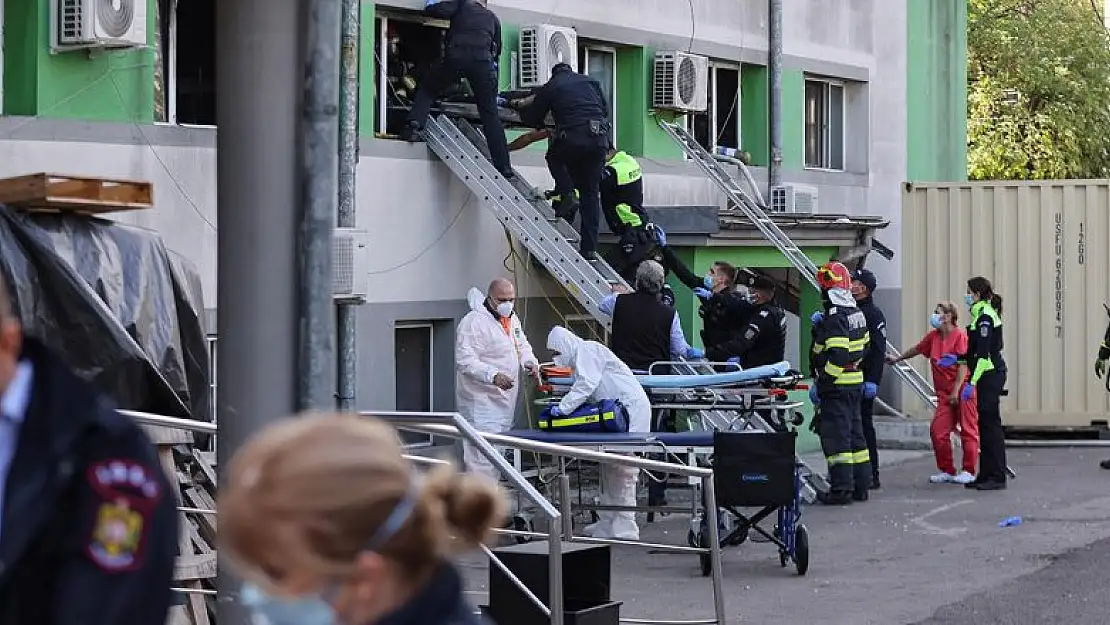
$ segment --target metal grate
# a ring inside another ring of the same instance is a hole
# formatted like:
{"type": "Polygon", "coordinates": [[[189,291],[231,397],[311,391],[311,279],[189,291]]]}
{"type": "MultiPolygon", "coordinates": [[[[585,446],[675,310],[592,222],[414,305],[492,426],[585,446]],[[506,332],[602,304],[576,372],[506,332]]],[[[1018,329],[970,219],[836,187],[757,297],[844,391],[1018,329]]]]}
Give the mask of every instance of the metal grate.
{"type": "Polygon", "coordinates": [[[333,256],[333,295],[345,295],[350,294],[354,291],[355,273],[354,261],[355,243],[354,237],[345,236],[337,233],[333,238],[332,252],[333,256]]]}
{"type": "Polygon", "coordinates": [[[534,27],[521,29],[519,42],[520,86],[525,87],[535,86],[545,82],[539,74],[539,66],[538,29],[534,27]]]}
{"type": "Polygon", "coordinates": [[[689,57],[683,57],[679,63],[677,79],[677,93],[682,105],[688,105],[692,103],[696,95],[697,85],[697,68],[693,59],[689,57]]]}
{"type": "Polygon", "coordinates": [[[676,76],[674,57],[659,57],[655,59],[653,75],[653,106],[657,108],[670,108],[676,105],[674,88],[676,76]]]}
{"type": "Polygon", "coordinates": [[[58,0],[58,43],[68,44],[83,42],[84,0],[58,0]]]}

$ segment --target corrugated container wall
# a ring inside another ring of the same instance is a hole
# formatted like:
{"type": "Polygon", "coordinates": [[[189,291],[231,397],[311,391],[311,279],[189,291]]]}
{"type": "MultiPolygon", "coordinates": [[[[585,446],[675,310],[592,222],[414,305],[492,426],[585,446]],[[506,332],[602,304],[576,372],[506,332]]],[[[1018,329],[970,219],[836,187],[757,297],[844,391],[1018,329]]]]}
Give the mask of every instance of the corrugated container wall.
{"type": "MultiPolygon", "coordinates": [[[[953,300],[962,310],[967,278],[981,274],[990,279],[1003,299],[1004,336],[1009,396],[1003,398],[1002,409],[1006,425],[1024,427],[1084,427],[1108,419],[1110,394],[1092,372],[1097,348],[1108,321],[1103,303],[1110,303],[1110,181],[1001,182],[905,185],[903,196],[903,299],[902,350],[912,346],[929,330],[928,319],[938,300],[953,300]]],[[[919,357],[911,362],[931,380],[927,364],[919,357]]],[[[969,321],[964,313],[961,326],[969,321]]]]}

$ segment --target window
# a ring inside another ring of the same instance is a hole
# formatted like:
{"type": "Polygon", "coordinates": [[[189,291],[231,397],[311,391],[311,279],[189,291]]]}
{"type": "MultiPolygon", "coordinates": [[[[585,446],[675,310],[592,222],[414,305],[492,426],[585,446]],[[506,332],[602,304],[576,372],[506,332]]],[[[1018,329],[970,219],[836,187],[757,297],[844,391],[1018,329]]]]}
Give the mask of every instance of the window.
{"type": "Polygon", "coordinates": [[[215,0],[158,0],[155,82],[155,121],[172,124],[214,126],[216,122],[215,0]]]}
{"type": "Polygon", "coordinates": [[[708,107],[706,112],[687,114],[687,128],[702,147],[712,152],[719,147],[740,149],[740,70],[738,66],[725,64],[712,64],[710,68],[708,90],[708,107]]]}
{"type": "Polygon", "coordinates": [[[395,329],[395,385],[396,411],[431,412],[433,404],[432,390],[433,364],[433,325],[426,323],[399,323],[395,329]]]}
{"type": "Polygon", "coordinates": [[[844,170],[844,130],[845,124],[844,87],[841,83],[823,80],[807,79],[805,83],[805,164],[807,168],[838,170],[844,170]]]}
{"type": "MultiPolygon", "coordinates": [[[[409,111],[414,101],[419,83],[439,59],[447,22],[427,18],[418,14],[389,13],[375,20],[376,45],[375,64],[375,74],[377,78],[376,106],[377,110],[376,131],[390,138],[399,136],[404,129],[409,111]]],[[[469,90],[461,79],[442,93],[440,98],[444,101],[469,97],[469,90]]]]}
{"type": "Polygon", "coordinates": [[[614,132],[616,127],[616,50],[612,48],[592,45],[587,45],[579,49],[579,61],[581,73],[592,77],[599,81],[602,92],[608,104],[611,126],[614,132]]]}

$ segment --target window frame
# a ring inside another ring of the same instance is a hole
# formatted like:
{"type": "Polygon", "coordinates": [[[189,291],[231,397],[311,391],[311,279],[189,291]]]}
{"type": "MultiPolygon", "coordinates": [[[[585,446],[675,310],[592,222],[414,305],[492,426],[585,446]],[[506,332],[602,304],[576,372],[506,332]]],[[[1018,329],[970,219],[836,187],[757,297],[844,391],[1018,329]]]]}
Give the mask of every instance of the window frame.
{"type": "Polygon", "coordinates": [[[804,162],[805,170],[833,172],[847,172],[847,147],[846,143],[848,115],[846,81],[808,75],[804,77],[803,90],[802,124],[803,128],[803,161],[806,157],[804,146],[808,141],[806,134],[809,130],[807,118],[810,101],[806,93],[806,87],[811,83],[821,84],[821,103],[824,113],[818,125],[819,137],[820,164],[813,165],[804,162]],[[832,136],[832,115],[831,106],[833,89],[839,89],[841,101],[840,122],[840,167],[833,167],[832,136]]]}
{"type": "MultiPolygon", "coordinates": [[[[741,110],[743,98],[742,89],[742,64],[723,61],[711,61],[709,65],[708,82],[707,89],[713,97],[709,97],[710,103],[709,108],[705,113],[709,118],[709,124],[712,129],[710,145],[708,151],[713,154],[720,145],[718,141],[721,134],[718,130],[718,101],[716,97],[717,79],[717,73],[719,69],[723,69],[737,72],[737,87],[734,99],[736,106],[736,122],[737,146],[728,146],[742,151],[743,139],[743,130],[741,110]]],[[[686,130],[694,137],[693,116],[703,113],[693,113],[684,116],[686,130]]],[[[690,156],[684,155],[685,160],[690,156]]]]}
{"type": "Polygon", "coordinates": [[[610,110],[610,123],[615,137],[616,134],[618,109],[617,101],[618,95],[617,48],[609,45],[592,43],[581,43],[579,47],[579,58],[580,74],[589,75],[589,51],[608,54],[612,57],[613,67],[611,86],[611,96],[609,104],[610,110]]]}
{"type": "Polygon", "coordinates": [[[180,123],[177,118],[177,86],[178,44],[178,17],[177,13],[178,1],[168,3],[171,9],[169,18],[167,38],[168,44],[168,50],[163,50],[163,54],[168,55],[167,67],[163,73],[166,117],[166,121],[155,121],[154,125],[202,129],[217,129],[217,124],[206,124],[180,123]]]}

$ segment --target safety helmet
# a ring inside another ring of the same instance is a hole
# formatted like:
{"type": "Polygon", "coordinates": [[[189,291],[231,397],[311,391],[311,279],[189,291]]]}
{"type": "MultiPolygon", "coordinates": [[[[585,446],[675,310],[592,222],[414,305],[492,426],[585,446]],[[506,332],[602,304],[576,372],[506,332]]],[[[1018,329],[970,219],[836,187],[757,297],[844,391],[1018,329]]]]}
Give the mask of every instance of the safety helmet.
{"type": "Polygon", "coordinates": [[[819,286],[822,291],[839,288],[842,289],[849,289],[851,284],[851,276],[846,266],[838,261],[831,261],[822,265],[817,271],[817,281],[819,286]]]}

